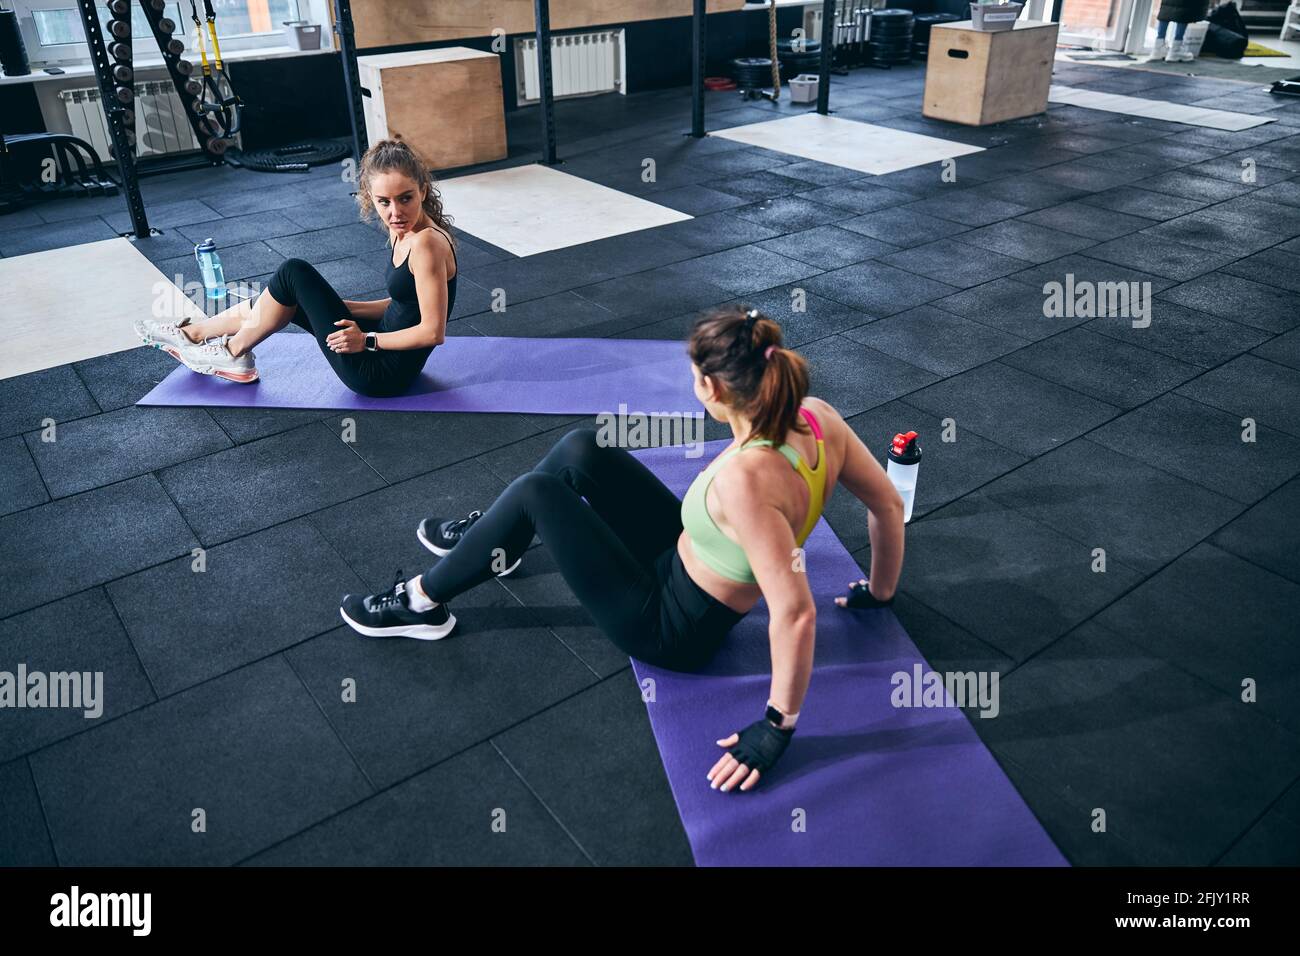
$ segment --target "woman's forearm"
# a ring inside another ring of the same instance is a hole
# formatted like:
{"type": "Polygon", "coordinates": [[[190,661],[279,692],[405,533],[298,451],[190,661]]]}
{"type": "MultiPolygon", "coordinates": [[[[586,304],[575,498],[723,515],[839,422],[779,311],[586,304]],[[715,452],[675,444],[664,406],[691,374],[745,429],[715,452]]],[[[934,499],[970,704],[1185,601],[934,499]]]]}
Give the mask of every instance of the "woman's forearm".
{"type": "Polygon", "coordinates": [[[772,614],[769,627],[772,674],[770,701],[785,713],[797,713],[802,707],[813,669],[815,638],[815,611],[804,614],[772,614]]]}
{"type": "Polygon", "coordinates": [[[408,328],[390,332],[382,332],[377,335],[377,340],[381,350],[396,351],[434,347],[443,343],[444,335],[432,331],[426,326],[422,324],[408,328]]]}
{"type": "Polygon", "coordinates": [[[880,600],[888,600],[894,596],[901,575],[904,547],[904,526],[902,505],[900,501],[878,511],[874,509],[869,511],[869,536],[871,549],[870,587],[873,595],[880,600]]]}
{"type": "Polygon", "coordinates": [[[374,301],[356,301],[344,300],[344,304],[354,318],[363,319],[381,319],[392,299],[374,301]]]}

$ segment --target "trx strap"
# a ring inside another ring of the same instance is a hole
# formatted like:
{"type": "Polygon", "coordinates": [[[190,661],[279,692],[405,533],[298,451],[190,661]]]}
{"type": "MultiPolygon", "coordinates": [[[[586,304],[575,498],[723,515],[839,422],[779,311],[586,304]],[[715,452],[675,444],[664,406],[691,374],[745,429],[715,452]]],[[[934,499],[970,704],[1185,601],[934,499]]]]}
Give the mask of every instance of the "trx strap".
{"type": "Polygon", "coordinates": [[[215,11],[210,0],[204,0],[206,28],[213,52],[212,62],[208,58],[204,36],[204,22],[200,20],[195,0],[190,0],[192,18],[195,28],[196,47],[200,56],[203,78],[204,94],[199,101],[200,110],[215,133],[222,138],[233,139],[240,130],[243,104],[234,89],[222,61],[216,25],[215,11]]]}

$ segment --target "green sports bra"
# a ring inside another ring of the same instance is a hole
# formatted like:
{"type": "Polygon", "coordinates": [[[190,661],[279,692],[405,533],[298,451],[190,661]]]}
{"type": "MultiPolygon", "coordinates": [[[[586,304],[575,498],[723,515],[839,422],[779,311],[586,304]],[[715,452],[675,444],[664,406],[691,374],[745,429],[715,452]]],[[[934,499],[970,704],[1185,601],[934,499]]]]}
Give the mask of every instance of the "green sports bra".
{"type": "MultiPolygon", "coordinates": [[[[719,455],[692,483],[683,499],[681,510],[682,524],[691,540],[693,550],[703,563],[724,577],[742,583],[756,583],[749,561],[742,547],[724,534],[709,515],[706,502],[707,491],[722,464],[733,455],[750,447],[775,445],[771,440],[758,439],[719,455]]],[[[825,499],[827,467],[823,435],[815,416],[806,409],[800,408],[801,415],[808,423],[817,443],[817,467],[810,469],[794,448],[784,443],[775,449],[785,457],[807,483],[810,493],[808,515],[796,538],[797,544],[802,546],[820,518],[825,499]]]]}

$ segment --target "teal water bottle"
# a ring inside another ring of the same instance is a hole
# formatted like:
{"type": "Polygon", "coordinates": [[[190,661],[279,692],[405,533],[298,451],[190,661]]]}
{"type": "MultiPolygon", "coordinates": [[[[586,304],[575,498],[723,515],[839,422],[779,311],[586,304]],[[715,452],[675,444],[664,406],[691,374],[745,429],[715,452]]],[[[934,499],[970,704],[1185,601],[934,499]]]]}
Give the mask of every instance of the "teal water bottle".
{"type": "Polygon", "coordinates": [[[207,298],[212,299],[223,299],[227,294],[223,268],[213,238],[207,238],[201,243],[195,246],[195,257],[199,266],[207,298]]]}

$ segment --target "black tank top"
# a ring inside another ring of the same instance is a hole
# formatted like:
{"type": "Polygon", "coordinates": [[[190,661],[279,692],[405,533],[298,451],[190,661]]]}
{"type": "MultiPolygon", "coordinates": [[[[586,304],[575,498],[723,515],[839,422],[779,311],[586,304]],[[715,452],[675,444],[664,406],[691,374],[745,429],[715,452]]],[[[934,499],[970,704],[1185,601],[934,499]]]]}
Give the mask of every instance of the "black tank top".
{"type": "MultiPolygon", "coordinates": [[[[409,250],[401,265],[393,266],[391,248],[386,256],[386,288],[391,301],[380,323],[380,331],[394,331],[412,327],[419,324],[421,317],[415,279],[409,268],[409,250]]],[[[447,316],[449,321],[455,304],[458,274],[458,267],[457,274],[449,279],[447,285],[447,316]]],[[[457,263],[453,246],[453,262],[457,263]]]]}

